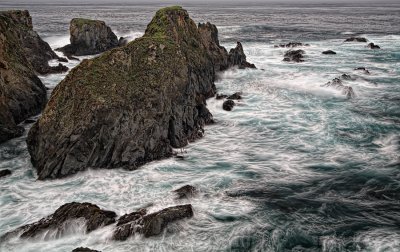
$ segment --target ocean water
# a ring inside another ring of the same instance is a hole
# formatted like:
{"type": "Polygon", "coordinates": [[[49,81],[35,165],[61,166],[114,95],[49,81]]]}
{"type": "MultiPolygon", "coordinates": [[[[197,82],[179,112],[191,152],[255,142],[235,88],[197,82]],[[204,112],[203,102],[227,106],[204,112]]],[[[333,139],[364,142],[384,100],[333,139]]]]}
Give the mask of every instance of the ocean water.
{"type": "MultiPolygon", "coordinates": [[[[14,175],[0,179],[0,235],[53,213],[62,204],[74,201],[92,203],[121,215],[145,207],[152,211],[179,204],[192,203],[195,217],[169,225],[162,235],[151,238],[136,236],[120,243],[110,240],[113,226],[105,227],[88,234],[84,233],[84,223],[78,220],[67,226],[61,236],[52,231],[30,240],[12,239],[0,244],[0,251],[70,251],[76,247],[83,246],[103,251],[374,251],[400,251],[400,25],[400,4],[251,4],[210,4],[193,3],[184,5],[196,22],[210,21],[218,26],[221,43],[228,48],[233,47],[238,40],[242,42],[249,61],[256,64],[258,70],[228,70],[220,75],[216,85],[219,93],[243,92],[243,98],[231,112],[222,110],[222,100],[208,99],[208,106],[217,123],[206,127],[205,137],[182,149],[185,160],[168,159],[150,163],[135,171],[115,170],[90,170],[61,180],[39,181],[31,164],[25,141],[26,135],[0,145],[0,169],[11,169],[14,175]],[[288,63],[282,61],[285,48],[274,48],[274,45],[291,41],[309,43],[303,63],[288,63]],[[321,85],[345,73],[354,78],[343,82],[353,88],[356,94],[355,99],[347,99],[339,90],[321,85]],[[190,200],[176,200],[171,190],[190,184],[199,189],[199,194],[190,200]],[[343,43],[344,38],[359,35],[381,46],[382,50],[369,50],[364,43],[343,43]],[[365,66],[370,71],[369,75],[352,69],[365,66]],[[330,49],[336,51],[337,55],[322,55],[321,52],[330,49]]],[[[132,39],[143,34],[145,27],[161,4],[130,4],[117,1],[95,5],[83,2],[79,4],[1,1],[0,9],[29,9],[32,16],[35,29],[54,49],[68,43],[68,23],[73,16],[102,19],[120,36],[128,36],[132,39]]],[[[40,77],[47,86],[52,89],[64,78],[65,73],[40,77]]],[[[71,61],[68,66],[73,67],[79,63],[71,61]]]]}

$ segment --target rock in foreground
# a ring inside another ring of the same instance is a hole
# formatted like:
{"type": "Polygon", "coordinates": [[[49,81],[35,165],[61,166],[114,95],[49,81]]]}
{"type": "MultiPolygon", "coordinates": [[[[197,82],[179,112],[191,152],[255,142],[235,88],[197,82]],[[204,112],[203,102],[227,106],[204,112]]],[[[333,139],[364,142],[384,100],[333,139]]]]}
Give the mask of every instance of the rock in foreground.
{"type": "Polygon", "coordinates": [[[25,48],[20,39],[26,32],[31,31],[31,20],[28,11],[8,11],[6,12],[0,12],[0,102],[0,143],[23,134],[24,129],[16,125],[29,117],[40,113],[46,102],[46,89],[40,79],[36,76],[35,69],[27,58],[25,48]]]}
{"type": "Polygon", "coordinates": [[[149,237],[159,235],[165,228],[169,223],[186,218],[189,218],[193,216],[193,210],[191,204],[183,205],[169,207],[157,212],[146,215],[146,211],[136,212],[132,213],[121,217],[122,221],[118,221],[117,228],[114,233],[113,239],[118,240],[125,240],[129,237],[135,234],[142,234],[146,237],[149,237]]]}
{"type": "MultiPolygon", "coordinates": [[[[215,67],[207,45],[203,45],[203,40],[198,28],[186,11],[179,7],[170,7],[159,10],[147,28],[144,36],[124,46],[106,52],[96,58],[82,61],[54,90],[50,100],[40,119],[34,124],[29,133],[27,141],[32,163],[36,168],[40,179],[63,177],[88,168],[116,168],[135,169],[139,166],[151,161],[172,156],[172,147],[179,148],[201,137],[204,131],[204,125],[213,122],[212,117],[206,106],[206,99],[215,95],[215,67]]],[[[246,59],[242,57],[240,63],[246,59]]]]}
{"type": "Polygon", "coordinates": [[[34,223],[23,226],[15,230],[5,234],[1,239],[6,239],[13,236],[18,235],[22,238],[28,238],[33,237],[46,231],[53,230],[55,229],[58,233],[62,233],[64,224],[69,221],[78,219],[79,218],[83,218],[86,222],[86,232],[90,232],[100,227],[108,225],[114,223],[116,215],[114,212],[100,209],[98,206],[88,203],[80,203],[72,202],[64,205],[57,209],[53,214],[34,223]]]}
{"type": "Polygon", "coordinates": [[[98,54],[119,46],[120,43],[116,35],[112,32],[111,28],[106,25],[104,21],[86,19],[80,18],[73,18],[70,23],[70,44],[56,50],[62,51],[66,56],[74,55],[78,56],[98,54]]]}

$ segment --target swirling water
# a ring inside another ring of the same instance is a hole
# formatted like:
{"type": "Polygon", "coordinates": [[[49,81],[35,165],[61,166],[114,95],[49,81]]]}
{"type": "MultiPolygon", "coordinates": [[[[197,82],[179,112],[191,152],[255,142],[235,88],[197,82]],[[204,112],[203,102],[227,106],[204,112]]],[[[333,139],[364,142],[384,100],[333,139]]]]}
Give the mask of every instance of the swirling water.
{"type": "MultiPolygon", "coordinates": [[[[230,70],[221,74],[216,84],[220,93],[243,92],[243,98],[231,112],[222,111],[222,100],[208,99],[208,106],[218,123],[207,127],[205,137],[184,148],[185,160],[169,159],[150,163],[135,171],[115,170],[90,170],[62,180],[38,181],[29,159],[24,136],[0,145],[0,169],[12,169],[13,175],[0,180],[0,235],[21,225],[33,222],[51,213],[64,203],[75,201],[82,202],[87,201],[116,212],[120,215],[144,207],[153,211],[169,206],[189,202],[194,205],[194,218],[171,224],[163,235],[151,238],[136,236],[124,242],[111,242],[112,225],[84,235],[83,223],[77,221],[67,226],[61,236],[51,231],[31,240],[14,239],[0,244],[0,251],[69,251],[76,247],[85,246],[104,251],[373,251],[400,251],[400,26],[400,4],[370,6],[336,5],[279,5],[265,4],[234,6],[190,4],[186,7],[196,22],[211,21],[219,27],[220,41],[228,48],[234,46],[236,40],[242,41],[249,60],[258,66],[258,70],[230,70]],[[276,44],[291,41],[309,42],[304,63],[295,64],[282,61],[285,49],[272,47],[276,44]],[[345,72],[354,78],[344,83],[353,87],[357,97],[349,101],[340,91],[321,85],[345,72]],[[171,190],[190,183],[200,189],[200,194],[189,200],[175,200],[171,190]],[[355,34],[361,35],[381,46],[382,50],[371,50],[358,43],[343,43],[344,38],[355,34]],[[370,71],[369,75],[352,69],[365,66],[370,71]],[[322,50],[335,50],[338,55],[321,55],[322,50]]],[[[26,8],[30,10],[36,30],[55,48],[68,42],[68,23],[71,17],[82,16],[105,20],[119,35],[140,36],[156,10],[162,6],[154,5],[110,4],[95,5],[51,4],[18,4],[11,2],[0,4],[1,9],[26,8]]],[[[65,75],[51,75],[41,77],[47,87],[54,88],[65,75]]],[[[70,68],[78,62],[70,62],[70,68]]]]}

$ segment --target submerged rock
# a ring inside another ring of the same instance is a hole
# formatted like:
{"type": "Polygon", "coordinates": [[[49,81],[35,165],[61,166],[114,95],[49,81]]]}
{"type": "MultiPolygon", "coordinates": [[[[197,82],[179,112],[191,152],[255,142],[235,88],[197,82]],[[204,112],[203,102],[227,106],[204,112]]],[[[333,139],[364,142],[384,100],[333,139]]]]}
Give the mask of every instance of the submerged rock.
{"type": "Polygon", "coordinates": [[[169,207],[157,212],[146,215],[145,211],[134,212],[130,214],[121,217],[122,221],[119,221],[113,235],[113,239],[122,241],[135,234],[142,234],[146,237],[149,237],[159,235],[165,228],[169,223],[186,218],[189,218],[193,216],[193,210],[191,204],[181,205],[177,206],[169,207]]]}
{"type": "Polygon", "coordinates": [[[71,251],[74,252],[100,252],[102,251],[95,250],[88,248],[84,247],[81,247],[77,248],[71,251]]]}
{"type": "Polygon", "coordinates": [[[326,50],[328,51],[323,51],[322,54],[329,55],[334,55],[337,53],[331,50],[326,50]]]}
{"type": "Polygon", "coordinates": [[[36,75],[35,70],[27,56],[27,50],[21,40],[21,36],[26,35],[29,41],[29,33],[36,34],[32,30],[31,19],[27,11],[6,11],[0,13],[0,108],[0,143],[23,134],[24,129],[17,125],[29,117],[40,113],[46,102],[46,89],[42,82],[36,75]]]}
{"type": "Polygon", "coordinates": [[[366,46],[371,49],[380,49],[380,46],[377,45],[371,42],[372,43],[370,43],[366,46]]]}
{"type": "Polygon", "coordinates": [[[98,20],[94,20],[79,18],[73,18],[70,23],[70,44],[63,47],[56,49],[62,52],[67,56],[72,55],[80,56],[87,55],[91,55],[101,53],[116,47],[119,45],[119,41],[116,35],[112,32],[111,28],[106,25],[105,22],[98,20]]]}
{"type": "Polygon", "coordinates": [[[223,105],[223,109],[227,111],[231,111],[235,105],[235,102],[232,100],[227,100],[225,101],[224,101],[223,105]]]}
{"type": "Polygon", "coordinates": [[[26,225],[20,227],[15,230],[5,234],[1,239],[6,239],[19,234],[21,238],[27,238],[34,237],[39,234],[43,232],[51,230],[55,230],[59,233],[62,233],[64,224],[69,221],[74,220],[81,218],[86,221],[86,232],[90,232],[100,227],[108,225],[114,223],[116,215],[115,212],[103,210],[97,206],[93,204],[87,203],[80,203],[72,202],[64,205],[57,209],[53,214],[34,223],[26,225]]]}
{"type": "Polygon", "coordinates": [[[170,7],[159,10],[147,28],[144,36],[126,45],[104,53],[100,56],[89,60],[84,60],[68,74],[66,78],[55,88],[48,104],[41,117],[32,127],[27,138],[28,148],[33,165],[37,170],[39,179],[63,177],[91,167],[98,168],[118,168],[135,169],[139,166],[151,161],[172,156],[172,147],[180,148],[202,136],[205,124],[212,122],[212,116],[206,107],[206,99],[215,95],[215,74],[214,67],[207,50],[202,43],[201,37],[196,25],[185,10],[180,7],[170,7]]]}
{"type": "Polygon", "coordinates": [[[304,44],[300,42],[290,42],[286,44],[281,44],[273,46],[276,48],[291,48],[296,47],[307,46],[311,46],[308,44],[304,44]]]}
{"type": "Polygon", "coordinates": [[[8,169],[4,169],[6,170],[0,170],[0,178],[11,175],[13,173],[8,169]]]}
{"type": "Polygon", "coordinates": [[[289,50],[284,54],[284,58],[283,61],[291,62],[295,62],[299,63],[300,62],[304,62],[303,58],[304,58],[305,51],[303,50],[289,50]]]}
{"type": "Polygon", "coordinates": [[[351,38],[347,38],[344,42],[367,42],[369,41],[365,38],[361,37],[349,37],[351,38]]]}
{"type": "Polygon", "coordinates": [[[173,191],[173,192],[177,194],[178,199],[189,198],[193,196],[196,192],[197,191],[195,187],[190,185],[186,185],[182,187],[173,191]]]}

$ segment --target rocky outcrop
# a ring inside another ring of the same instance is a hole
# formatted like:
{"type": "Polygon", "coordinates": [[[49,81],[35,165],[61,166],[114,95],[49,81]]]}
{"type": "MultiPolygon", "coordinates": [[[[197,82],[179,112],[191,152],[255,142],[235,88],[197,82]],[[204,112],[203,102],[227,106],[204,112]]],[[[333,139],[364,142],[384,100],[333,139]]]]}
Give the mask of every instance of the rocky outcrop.
{"type": "Polygon", "coordinates": [[[329,55],[334,55],[337,53],[331,50],[326,50],[328,51],[323,51],[322,54],[329,55]]]}
{"type": "Polygon", "coordinates": [[[371,49],[380,49],[380,46],[377,45],[371,42],[372,43],[370,43],[366,46],[371,49]]]}
{"type": "Polygon", "coordinates": [[[283,61],[290,62],[295,62],[299,63],[300,62],[304,62],[304,57],[305,51],[303,50],[289,50],[284,54],[284,58],[283,61]]]}
{"type": "Polygon", "coordinates": [[[106,51],[116,47],[124,43],[124,40],[119,41],[116,35],[112,32],[111,28],[106,25],[105,22],[98,20],[94,20],[79,18],[73,18],[70,23],[70,44],[56,50],[63,52],[67,56],[75,55],[78,56],[98,54],[106,51]]]}
{"type": "Polygon", "coordinates": [[[366,38],[362,37],[349,37],[351,38],[347,38],[344,42],[368,42],[368,40],[366,38]]]}
{"type": "Polygon", "coordinates": [[[281,44],[273,46],[276,48],[291,48],[298,47],[307,46],[311,46],[308,44],[304,44],[300,42],[290,42],[286,44],[281,44]]]}
{"type": "Polygon", "coordinates": [[[24,129],[16,125],[29,117],[38,114],[42,109],[47,101],[46,96],[46,89],[42,82],[36,75],[34,68],[27,57],[25,48],[21,42],[21,38],[27,31],[31,31],[31,20],[28,11],[8,11],[6,12],[0,12],[0,143],[23,134],[24,129]]]}
{"type": "Polygon", "coordinates": [[[177,206],[169,207],[157,212],[146,215],[146,211],[135,212],[122,216],[118,222],[117,227],[113,235],[113,239],[122,241],[135,234],[142,234],[146,237],[149,237],[159,235],[165,228],[169,223],[186,218],[189,218],[193,216],[193,210],[191,204],[181,205],[177,206]]]}
{"type": "Polygon", "coordinates": [[[0,178],[11,175],[13,173],[8,169],[4,169],[6,170],[0,170],[0,178]]]}
{"type": "Polygon", "coordinates": [[[353,98],[356,96],[354,91],[352,87],[344,85],[342,80],[351,80],[351,76],[346,74],[344,74],[338,78],[336,78],[321,86],[326,87],[332,87],[336,89],[341,90],[343,94],[344,95],[349,99],[353,98]]]}
{"type": "Polygon", "coordinates": [[[203,44],[207,49],[208,53],[211,57],[215,70],[216,71],[222,71],[235,66],[239,67],[239,69],[250,68],[256,69],[256,65],[247,62],[246,56],[243,50],[242,44],[238,41],[236,47],[231,49],[228,53],[224,47],[219,44],[218,34],[218,30],[216,26],[208,22],[204,24],[200,23],[198,26],[198,30],[203,44]]]}
{"type": "Polygon", "coordinates": [[[231,111],[235,105],[235,102],[232,100],[227,100],[223,102],[223,109],[227,111],[231,111]]]}
{"type": "Polygon", "coordinates": [[[34,223],[30,224],[20,227],[15,230],[5,234],[2,238],[2,240],[18,235],[22,238],[28,238],[37,236],[37,235],[49,230],[55,230],[59,233],[62,233],[64,224],[70,221],[78,219],[84,219],[86,222],[86,232],[90,232],[100,227],[108,225],[114,223],[116,215],[114,212],[100,209],[98,206],[88,203],[80,203],[72,202],[64,205],[57,209],[53,214],[34,223]]]}
{"type": "Polygon", "coordinates": [[[197,191],[195,187],[190,185],[186,185],[182,187],[173,191],[177,196],[178,200],[179,199],[189,198],[196,194],[197,191]]]}
{"type": "Polygon", "coordinates": [[[2,17],[2,22],[6,22],[9,27],[9,32],[13,34],[22,48],[26,58],[33,68],[38,74],[45,74],[66,72],[69,69],[63,65],[63,68],[57,67],[50,67],[48,61],[54,59],[65,62],[66,58],[60,58],[51,48],[47,42],[43,41],[37,33],[33,30],[32,19],[28,11],[5,11],[0,13],[2,17]]]}
{"type": "Polygon", "coordinates": [[[180,148],[201,137],[204,131],[203,126],[214,121],[206,106],[206,99],[215,95],[215,68],[207,47],[203,42],[201,35],[196,25],[185,10],[180,7],[170,7],[159,10],[148,26],[144,36],[126,45],[104,53],[100,57],[81,61],[55,89],[48,104],[41,117],[30,130],[27,141],[32,163],[36,167],[39,179],[60,178],[88,168],[116,168],[135,169],[139,166],[151,161],[172,156],[172,148],[180,148]]]}

